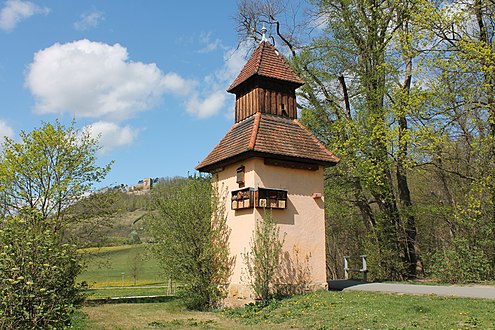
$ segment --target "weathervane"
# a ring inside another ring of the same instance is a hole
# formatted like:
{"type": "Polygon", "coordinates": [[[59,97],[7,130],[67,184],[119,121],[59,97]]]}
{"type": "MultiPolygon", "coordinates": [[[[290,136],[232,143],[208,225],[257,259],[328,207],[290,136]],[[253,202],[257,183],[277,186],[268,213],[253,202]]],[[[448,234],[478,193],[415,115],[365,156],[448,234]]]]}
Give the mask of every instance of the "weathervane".
{"type": "Polygon", "coordinates": [[[262,35],[261,42],[268,41],[268,39],[266,37],[267,28],[263,25],[262,30],[261,28],[262,35]]]}

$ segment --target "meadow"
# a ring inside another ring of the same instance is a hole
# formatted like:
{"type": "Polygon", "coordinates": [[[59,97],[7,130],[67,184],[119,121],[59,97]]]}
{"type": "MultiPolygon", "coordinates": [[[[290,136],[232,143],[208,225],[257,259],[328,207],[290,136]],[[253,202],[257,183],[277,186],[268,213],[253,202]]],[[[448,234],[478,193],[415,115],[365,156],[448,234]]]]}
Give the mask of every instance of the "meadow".
{"type": "MultiPolygon", "coordinates": [[[[161,303],[121,304],[105,304],[93,306],[83,306],[74,317],[74,329],[250,329],[442,329],[495,329],[495,300],[446,297],[348,291],[340,292],[321,291],[269,302],[266,306],[251,305],[241,308],[228,308],[210,312],[187,311],[177,296],[171,296],[161,303]]],[[[144,245],[102,248],[97,250],[86,250],[98,256],[88,264],[88,270],[79,277],[93,284],[93,289],[89,291],[90,298],[154,295],[165,294],[165,280],[160,273],[157,261],[147,254],[144,245]],[[126,287],[122,288],[121,273],[131,274],[135,255],[146,256],[139,265],[137,283],[136,287],[131,276],[125,280],[126,287]]]]}
{"type": "Polygon", "coordinates": [[[143,304],[113,304],[90,307],[86,306],[80,310],[88,316],[79,320],[76,329],[237,329],[417,329],[495,329],[495,301],[490,300],[429,296],[419,296],[350,291],[340,292],[321,291],[316,293],[296,296],[278,301],[274,301],[263,307],[251,305],[242,308],[228,309],[210,312],[199,312],[187,311],[176,297],[167,302],[143,304]]]}
{"type": "Polygon", "coordinates": [[[158,261],[148,252],[145,243],[138,245],[127,245],[84,249],[79,251],[87,256],[86,269],[78,278],[78,281],[86,281],[91,288],[131,286],[165,285],[168,281],[164,276],[160,269],[158,261]]]}

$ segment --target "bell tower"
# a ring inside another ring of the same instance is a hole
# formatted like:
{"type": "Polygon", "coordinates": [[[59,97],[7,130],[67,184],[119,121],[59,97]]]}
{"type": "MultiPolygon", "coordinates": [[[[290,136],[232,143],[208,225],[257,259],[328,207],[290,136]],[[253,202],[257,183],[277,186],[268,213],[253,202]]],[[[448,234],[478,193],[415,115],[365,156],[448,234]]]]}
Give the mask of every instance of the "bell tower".
{"type": "Polygon", "coordinates": [[[215,186],[227,191],[226,206],[227,225],[231,228],[230,251],[236,260],[229,288],[229,298],[253,299],[246,277],[246,267],[242,255],[249,250],[256,223],[263,220],[265,210],[269,209],[280,231],[284,236],[284,253],[281,278],[284,285],[303,285],[308,289],[327,288],[326,278],[325,225],[323,186],[323,171],[325,167],[336,165],[340,160],[314,137],[297,119],[296,89],[304,84],[272,44],[263,38],[237,77],[227,91],[236,95],[234,125],[206,157],[195,168],[200,171],[212,173],[215,186]],[[294,283],[303,279],[306,283],[294,283]],[[305,274],[296,274],[304,269],[305,274]]]}
{"type": "Polygon", "coordinates": [[[295,90],[304,83],[292,70],[287,63],[273,46],[267,41],[262,41],[250,58],[238,76],[230,86],[227,91],[236,95],[235,116],[235,123],[239,122],[257,113],[277,115],[292,119],[297,119],[297,111],[295,90]]]}

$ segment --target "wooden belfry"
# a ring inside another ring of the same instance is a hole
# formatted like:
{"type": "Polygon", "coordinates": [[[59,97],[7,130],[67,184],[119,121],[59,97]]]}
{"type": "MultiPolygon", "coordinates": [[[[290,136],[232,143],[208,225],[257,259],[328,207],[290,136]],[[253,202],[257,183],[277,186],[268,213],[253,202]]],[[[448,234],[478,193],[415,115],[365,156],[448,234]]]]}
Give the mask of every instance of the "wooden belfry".
{"type": "Polygon", "coordinates": [[[229,288],[229,297],[243,299],[252,297],[246,278],[246,269],[242,255],[248,251],[256,222],[262,220],[266,209],[270,209],[280,231],[285,235],[283,264],[280,279],[285,285],[304,285],[309,289],[326,288],[325,241],[325,223],[323,193],[323,167],[336,165],[340,160],[319,142],[297,119],[296,89],[304,84],[273,45],[264,38],[227,91],[236,95],[235,114],[235,123],[223,138],[196,168],[200,171],[212,173],[216,188],[229,192],[226,199],[227,223],[231,229],[230,250],[236,261],[229,288]],[[307,283],[294,283],[303,279],[307,283]],[[303,270],[305,274],[296,274],[303,270]]]}

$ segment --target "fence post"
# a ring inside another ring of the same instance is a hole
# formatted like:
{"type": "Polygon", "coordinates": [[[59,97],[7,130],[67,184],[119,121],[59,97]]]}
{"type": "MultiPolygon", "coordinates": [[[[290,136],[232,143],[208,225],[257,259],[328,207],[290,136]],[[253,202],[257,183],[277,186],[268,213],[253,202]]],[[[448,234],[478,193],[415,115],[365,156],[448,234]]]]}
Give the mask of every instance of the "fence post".
{"type": "Polygon", "coordinates": [[[172,291],[172,281],[170,277],[168,280],[167,295],[171,295],[172,291]]]}
{"type": "Polygon", "coordinates": [[[348,262],[347,258],[349,257],[345,256],[344,257],[344,266],[345,278],[346,280],[349,279],[348,268],[348,262]]]}
{"type": "Polygon", "coordinates": [[[367,276],[368,272],[367,267],[366,255],[362,255],[360,256],[362,260],[362,265],[361,272],[363,272],[363,279],[366,283],[367,281],[367,276]]]}

